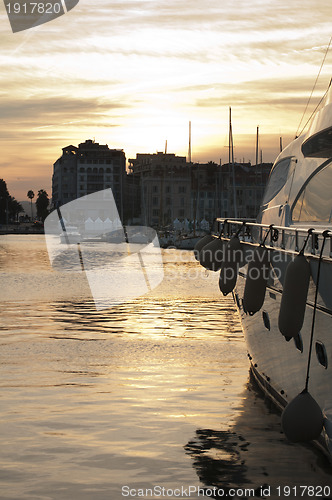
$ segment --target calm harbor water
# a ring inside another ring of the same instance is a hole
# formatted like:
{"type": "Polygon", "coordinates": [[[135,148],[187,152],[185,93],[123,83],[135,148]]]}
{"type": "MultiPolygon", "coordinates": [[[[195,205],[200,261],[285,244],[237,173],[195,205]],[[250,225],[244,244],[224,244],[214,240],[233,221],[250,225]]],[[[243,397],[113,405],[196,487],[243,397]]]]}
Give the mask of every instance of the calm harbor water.
{"type": "MultiPolygon", "coordinates": [[[[273,412],[249,382],[246,350],[238,317],[231,298],[223,298],[219,293],[216,274],[203,272],[190,253],[171,249],[163,251],[165,277],[163,283],[147,295],[103,311],[96,311],[84,273],[58,273],[50,267],[43,235],[39,235],[1,236],[0,245],[1,306],[0,499],[67,500],[118,500],[125,497],[125,485],[142,498],[179,498],[177,488],[202,487],[254,489],[258,495],[261,486],[271,487],[269,498],[287,498],[284,494],[278,495],[277,487],[293,487],[290,497],[295,497],[295,487],[320,485],[332,487],[331,469],[324,457],[313,448],[287,443],[280,429],[280,417],[273,412]],[[141,496],[141,490],[164,486],[164,497],[155,490],[153,496],[141,496]]],[[[237,498],[247,498],[239,489],[237,498]]],[[[197,493],[191,493],[189,498],[198,498],[197,493]]]]}

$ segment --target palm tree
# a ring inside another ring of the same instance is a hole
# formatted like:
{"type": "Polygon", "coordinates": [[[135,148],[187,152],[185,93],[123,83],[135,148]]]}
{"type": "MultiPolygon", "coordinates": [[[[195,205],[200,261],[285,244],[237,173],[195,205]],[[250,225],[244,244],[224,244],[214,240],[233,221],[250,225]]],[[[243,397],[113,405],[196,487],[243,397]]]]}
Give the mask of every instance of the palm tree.
{"type": "Polygon", "coordinates": [[[43,189],[42,189],[38,191],[37,201],[36,199],[37,216],[43,223],[48,214],[48,210],[49,200],[47,192],[43,189]]]}
{"type": "Polygon", "coordinates": [[[30,200],[31,204],[31,220],[33,220],[32,202],[32,198],[33,199],[35,195],[33,191],[31,190],[29,190],[27,194],[27,196],[30,200]]]}

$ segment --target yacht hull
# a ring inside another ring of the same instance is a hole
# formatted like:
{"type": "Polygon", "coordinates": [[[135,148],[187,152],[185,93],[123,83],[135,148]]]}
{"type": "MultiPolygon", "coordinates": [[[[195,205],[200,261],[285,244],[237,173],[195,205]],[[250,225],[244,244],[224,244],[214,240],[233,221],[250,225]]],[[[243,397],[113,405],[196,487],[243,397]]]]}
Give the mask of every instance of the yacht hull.
{"type": "MultiPolygon", "coordinates": [[[[227,243],[220,258],[212,252],[209,259],[222,269],[221,290],[229,291],[224,285],[226,273],[240,267],[240,273],[233,293],[241,318],[253,373],[262,389],[281,408],[285,407],[306,388],[320,407],[324,416],[323,438],[331,459],[332,455],[332,217],[332,85],[330,84],[317,112],[313,116],[308,131],[297,137],[279,154],[272,168],[256,221],[216,218],[215,238],[221,236],[228,242],[237,238],[241,241],[242,251],[237,255],[231,251],[231,243],[227,243]],[[284,285],[285,289],[279,323],[279,315],[284,285]],[[248,273],[250,281],[245,288],[248,273]]],[[[313,417],[306,414],[307,420],[297,414],[300,424],[313,417]]],[[[316,433],[299,436],[305,440],[316,433]]],[[[228,283],[233,286],[234,279],[228,283]]]]}
{"type": "MultiPolygon", "coordinates": [[[[242,322],[245,337],[253,374],[261,388],[281,410],[305,388],[313,318],[314,304],[310,299],[315,293],[315,282],[311,280],[303,327],[298,338],[287,339],[279,332],[278,321],[282,291],[279,287],[271,285],[267,287],[264,304],[261,310],[252,316],[244,311],[242,300],[246,278],[245,269],[241,269],[234,296],[242,322]]],[[[324,414],[324,429],[322,440],[328,453],[332,457],[332,334],[332,318],[331,311],[319,304],[316,312],[314,334],[309,375],[309,392],[319,404],[324,414]],[[327,361],[324,367],[322,361],[327,361]],[[318,356],[316,352],[316,345],[318,350],[318,356]]],[[[331,263],[325,271],[328,275],[332,273],[331,263]]],[[[284,281],[282,275],[280,281],[284,281]]]]}

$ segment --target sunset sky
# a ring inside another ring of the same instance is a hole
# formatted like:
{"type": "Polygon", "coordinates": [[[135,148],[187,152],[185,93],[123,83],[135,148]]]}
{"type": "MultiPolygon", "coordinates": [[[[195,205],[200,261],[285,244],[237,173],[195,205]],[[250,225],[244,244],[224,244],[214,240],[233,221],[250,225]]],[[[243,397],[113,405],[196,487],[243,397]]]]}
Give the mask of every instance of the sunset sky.
{"type": "MultiPolygon", "coordinates": [[[[90,138],[114,148],[123,148],[128,159],[139,153],[163,151],[167,139],[169,152],[188,155],[188,121],[192,122],[192,161],[227,161],[228,107],[232,107],[235,154],[236,160],[255,161],[255,127],[260,126],[260,142],[264,161],[273,161],[278,153],[280,135],[286,144],[294,137],[331,36],[331,4],[325,0],[193,0],[189,1],[159,0],[81,0],[75,8],[58,19],[24,32],[12,33],[3,2],[0,7],[0,79],[0,130],[1,140],[0,177],[6,180],[10,193],[19,200],[26,200],[27,189],[46,189],[51,196],[52,165],[61,154],[61,148],[70,144],[76,145],[90,138]]],[[[320,77],[307,116],[326,89],[332,74],[332,48],[320,77]]]]}

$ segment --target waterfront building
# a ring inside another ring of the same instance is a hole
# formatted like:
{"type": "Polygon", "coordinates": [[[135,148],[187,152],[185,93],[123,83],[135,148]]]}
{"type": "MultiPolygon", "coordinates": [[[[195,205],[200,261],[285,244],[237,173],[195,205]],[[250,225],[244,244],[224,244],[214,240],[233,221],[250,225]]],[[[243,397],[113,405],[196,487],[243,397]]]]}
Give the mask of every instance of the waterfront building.
{"type": "MultiPolygon", "coordinates": [[[[153,226],[162,227],[169,225],[176,219],[194,221],[206,220],[211,223],[215,217],[234,217],[235,212],[232,165],[227,164],[221,165],[211,162],[202,164],[198,163],[187,162],[185,157],[159,152],[155,154],[137,154],[135,159],[129,159],[129,172],[128,179],[140,179],[135,188],[139,190],[139,203],[135,206],[140,206],[141,220],[144,224],[153,226]]],[[[250,163],[234,163],[234,172],[237,215],[241,217],[255,218],[257,214],[272,163],[266,163],[255,166],[250,163]]]]}
{"type": "Polygon", "coordinates": [[[215,217],[219,217],[221,213],[224,213],[223,207],[226,206],[226,211],[228,206],[228,195],[223,186],[224,181],[221,166],[213,162],[209,162],[204,164],[196,163],[191,164],[191,191],[193,220],[197,221],[206,220],[211,223],[215,217]]]}
{"type": "Polygon", "coordinates": [[[266,184],[272,167],[272,163],[262,163],[254,166],[250,162],[246,163],[236,163],[234,165],[235,192],[236,200],[236,209],[235,211],[233,180],[233,170],[232,165],[226,164],[222,165],[221,170],[222,187],[224,204],[220,212],[220,217],[234,217],[237,212],[237,217],[246,218],[256,218],[263,196],[266,184]]]}
{"type": "MultiPolygon", "coordinates": [[[[111,188],[116,202],[121,220],[131,224],[137,223],[157,227],[165,227],[171,225],[174,220],[198,222],[205,220],[211,223],[215,217],[235,217],[233,169],[231,164],[219,165],[213,162],[199,163],[187,162],[185,156],[178,156],[172,153],[136,154],[136,158],[129,160],[129,170],[127,175],[125,152],[121,149],[111,149],[106,145],[102,145],[91,140],[87,140],[77,147],[72,145],[62,148],[62,155],[54,164],[52,184],[52,203],[54,207],[64,204],[81,197],[101,190],[111,188]]],[[[250,163],[234,163],[234,171],[237,217],[256,218],[272,163],[266,163],[255,166],[250,163]]]]}
{"type": "Polygon", "coordinates": [[[190,165],[186,161],[186,157],[178,156],[168,153],[158,152],[154,154],[137,154],[135,159],[129,159],[129,176],[138,177],[140,180],[140,200],[142,221],[145,225],[162,227],[170,224],[176,219],[190,219],[192,215],[191,202],[191,174],[190,165]]]}
{"type": "Polygon", "coordinates": [[[126,160],[124,151],[121,149],[111,149],[106,145],[102,145],[92,140],[87,140],[77,147],[72,145],[67,146],[62,149],[62,156],[55,162],[53,167],[52,190],[52,200],[53,206],[61,205],[81,197],[104,189],[111,188],[120,215],[122,216],[123,212],[126,172],[126,160]]]}

